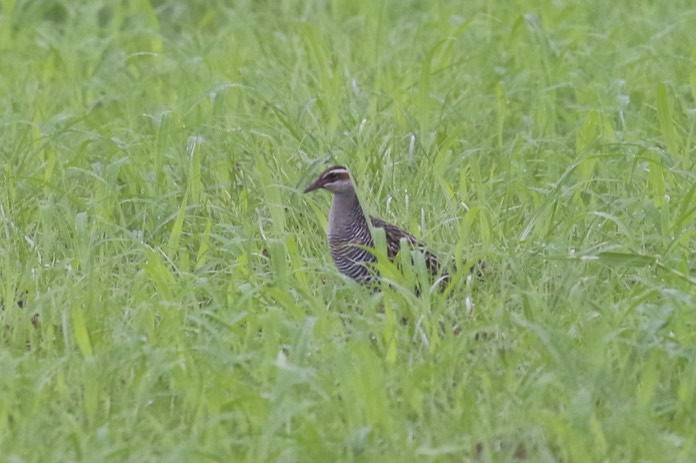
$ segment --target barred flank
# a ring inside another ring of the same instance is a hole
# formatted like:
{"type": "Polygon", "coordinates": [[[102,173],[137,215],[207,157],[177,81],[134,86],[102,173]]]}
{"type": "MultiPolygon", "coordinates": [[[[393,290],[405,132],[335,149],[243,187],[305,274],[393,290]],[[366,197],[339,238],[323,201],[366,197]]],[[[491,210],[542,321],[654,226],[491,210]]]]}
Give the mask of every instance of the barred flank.
{"type": "MultiPolygon", "coordinates": [[[[370,282],[375,276],[375,270],[369,265],[377,259],[368,249],[374,246],[372,235],[358,203],[356,203],[356,208],[345,213],[353,218],[352,225],[328,231],[328,236],[332,257],[339,271],[345,275],[361,283],[370,282]]],[[[373,228],[384,228],[386,237],[388,257],[393,260],[401,248],[401,240],[405,239],[414,249],[419,249],[423,251],[427,268],[431,274],[436,275],[440,272],[440,263],[436,256],[427,250],[424,244],[405,231],[384,221],[371,216],[370,220],[373,228]]]]}

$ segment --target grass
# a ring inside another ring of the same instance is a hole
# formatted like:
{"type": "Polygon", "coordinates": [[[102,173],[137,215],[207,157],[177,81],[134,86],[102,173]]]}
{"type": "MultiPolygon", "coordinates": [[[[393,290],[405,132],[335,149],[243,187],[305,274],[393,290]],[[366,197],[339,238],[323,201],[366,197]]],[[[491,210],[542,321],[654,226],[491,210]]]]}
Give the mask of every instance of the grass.
{"type": "Polygon", "coordinates": [[[153,1],[5,2],[0,3],[0,124],[2,135],[0,185],[0,461],[511,461],[694,461],[696,457],[696,155],[696,51],[692,40],[696,11],[689,2],[547,2],[372,1],[188,2],[153,1]],[[374,295],[341,278],[331,264],[323,234],[329,203],[328,194],[300,195],[301,189],[329,162],[346,163],[355,174],[367,210],[415,232],[443,256],[486,260],[490,272],[480,283],[458,273],[448,296],[426,293],[421,299],[395,287],[374,295]]]}

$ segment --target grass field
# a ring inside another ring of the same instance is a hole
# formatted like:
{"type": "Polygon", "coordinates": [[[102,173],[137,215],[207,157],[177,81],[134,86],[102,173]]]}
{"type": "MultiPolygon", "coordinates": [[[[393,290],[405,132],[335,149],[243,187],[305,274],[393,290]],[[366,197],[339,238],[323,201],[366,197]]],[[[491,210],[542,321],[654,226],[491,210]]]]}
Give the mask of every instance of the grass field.
{"type": "Polygon", "coordinates": [[[116,461],[165,462],[464,462],[468,461],[599,462],[696,462],[696,10],[691,2],[458,1],[295,0],[220,2],[158,0],[2,1],[0,11],[0,462],[116,461]],[[481,282],[457,273],[448,296],[427,292],[420,299],[401,289],[414,275],[394,276],[396,284],[374,294],[342,278],[333,267],[324,237],[330,194],[300,192],[330,162],[351,167],[366,209],[413,232],[448,260],[486,260],[489,270],[481,282]]]}

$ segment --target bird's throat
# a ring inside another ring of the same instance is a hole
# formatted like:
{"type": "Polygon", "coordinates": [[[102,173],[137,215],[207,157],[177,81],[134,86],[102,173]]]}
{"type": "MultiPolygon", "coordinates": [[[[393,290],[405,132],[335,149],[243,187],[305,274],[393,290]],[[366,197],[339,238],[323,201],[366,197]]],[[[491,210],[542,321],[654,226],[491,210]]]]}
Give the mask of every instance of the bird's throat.
{"type": "Polygon", "coordinates": [[[329,216],[329,221],[327,233],[330,240],[336,240],[337,237],[353,237],[356,227],[367,226],[366,220],[358,198],[353,190],[348,192],[334,193],[329,216]]]}

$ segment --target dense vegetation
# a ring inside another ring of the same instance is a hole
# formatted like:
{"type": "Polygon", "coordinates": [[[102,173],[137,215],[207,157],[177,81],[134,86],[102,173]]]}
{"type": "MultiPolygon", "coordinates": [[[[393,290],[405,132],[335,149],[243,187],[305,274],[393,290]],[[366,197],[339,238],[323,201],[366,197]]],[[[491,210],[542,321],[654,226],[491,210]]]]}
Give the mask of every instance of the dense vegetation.
{"type": "Polygon", "coordinates": [[[690,2],[442,1],[301,0],[218,2],[157,0],[5,1],[0,2],[0,449],[1,461],[298,461],[653,461],[696,462],[696,47],[696,10],[690,2]],[[480,282],[460,270],[447,294],[425,291],[422,298],[402,289],[415,274],[400,275],[383,263],[394,284],[375,294],[342,278],[331,263],[324,235],[330,195],[303,196],[300,191],[329,162],[351,167],[366,209],[413,232],[451,261],[485,259],[488,273],[480,282]]]}

